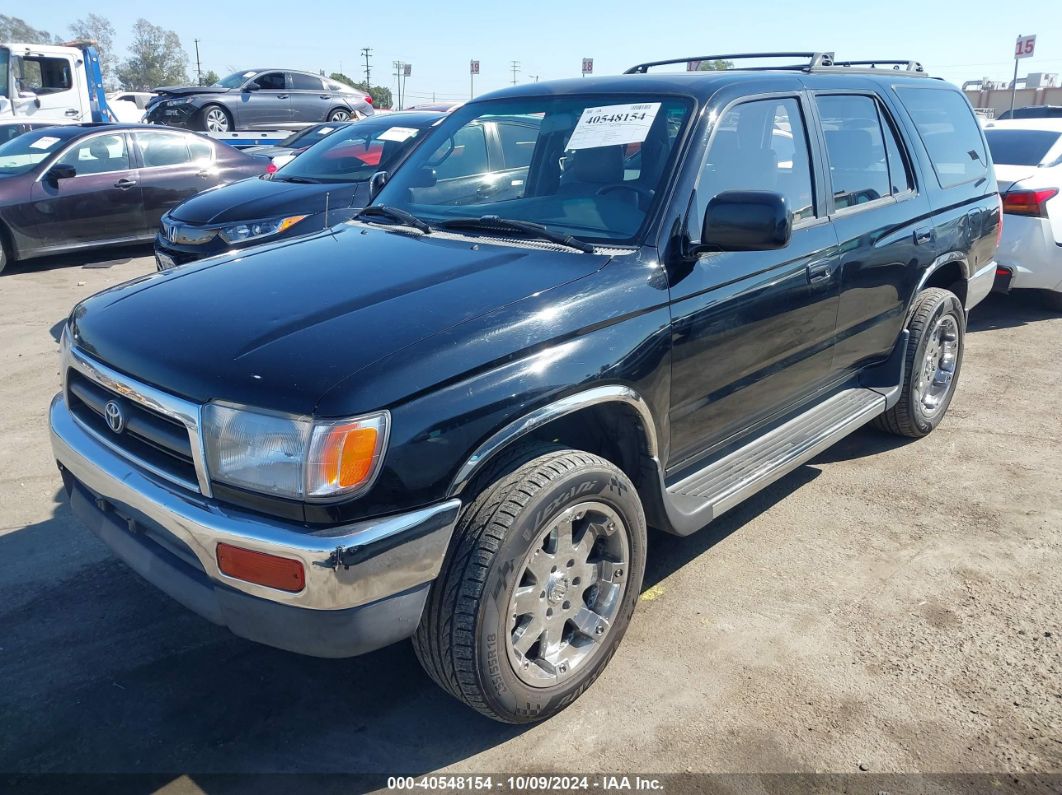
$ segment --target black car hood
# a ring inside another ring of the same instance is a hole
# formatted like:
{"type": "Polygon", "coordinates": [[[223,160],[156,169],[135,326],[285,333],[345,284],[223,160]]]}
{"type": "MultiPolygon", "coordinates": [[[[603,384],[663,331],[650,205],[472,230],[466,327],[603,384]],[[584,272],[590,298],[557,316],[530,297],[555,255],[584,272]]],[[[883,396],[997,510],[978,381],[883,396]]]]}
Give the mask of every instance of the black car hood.
{"type": "Polygon", "coordinates": [[[231,89],[219,86],[164,86],[153,89],[155,93],[161,96],[179,96],[201,94],[220,94],[229,93],[231,89]]]}
{"type": "MultiPolygon", "coordinates": [[[[137,379],[198,402],[217,399],[301,414],[313,414],[320,398],[335,384],[357,380],[358,372],[395,352],[525,298],[592,273],[607,264],[609,256],[474,242],[453,236],[422,236],[351,223],[331,232],[251,250],[242,256],[217,258],[141,278],[93,296],[73,309],[74,342],[89,354],[137,379]]],[[[373,401],[396,402],[404,396],[375,394],[365,389],[373,401]]],[[[434,375],[426,365],[421,389],[431,386],[434,375]]],[[[381,405],[357,407],[368,411],[381,405]]]]}
{"type": "Polygon", "coordinates": [[[251,178],[201,193],[184,202],[170,212],[170,217],[178,221],[196,225],[226,224],[296,214],[312,214],[324,211],[326,201],[331,208],[337,209],[349,207],[360,185],[368,183],[300,183],[258,178],[251,178]]]}

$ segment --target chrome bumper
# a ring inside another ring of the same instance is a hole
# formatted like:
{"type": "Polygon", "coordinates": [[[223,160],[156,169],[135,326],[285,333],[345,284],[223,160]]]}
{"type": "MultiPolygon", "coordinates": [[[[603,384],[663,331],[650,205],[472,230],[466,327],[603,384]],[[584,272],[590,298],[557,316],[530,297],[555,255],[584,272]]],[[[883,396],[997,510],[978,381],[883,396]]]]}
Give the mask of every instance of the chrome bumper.
{"type": "Polygon", "coordinates": [[[96,440],[77,423],[60,393],[52,401],[49,418],[53,451],[57,462],[100,501],[122,507],[121,516],[155,525],[193,553],[203,573],[213,582],[270,602],[318,611],[333,611],[362,606],[431,582],[438,575],[462,503],[455,499],[405,514],[319,531],[312,531],[230,508],[154,477],[96,440]],[[295,594],[228,577],[217,568],[216,548],[220,542],[301,561],[305,572],[305,588],[295,594]]]}

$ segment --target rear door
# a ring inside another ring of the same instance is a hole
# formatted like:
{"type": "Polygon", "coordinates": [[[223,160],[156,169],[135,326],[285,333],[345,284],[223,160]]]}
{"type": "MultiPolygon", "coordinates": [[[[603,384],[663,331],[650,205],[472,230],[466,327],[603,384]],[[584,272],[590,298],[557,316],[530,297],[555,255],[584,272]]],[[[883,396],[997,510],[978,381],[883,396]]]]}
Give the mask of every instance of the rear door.
{"type": "Polygon", "coordinates": [[[325,89],[321,78],[297,72],[288,73],[291,84],[290,102],[291,106],[291,117],[293,123],[308,124],[325,120],[327,112],[330,108],[330,95],[325,89]]]}
{"type": "Polygon", "coordinates": [[[497,201],[516,198],[523,196],[529,167],[539,135],[539,124],[537,120],[511,119],[502,118],[487,123],[486,128],[488,134],[489,182],[481,187],[481,194],[497,201]]]}
{"type": "Polygon", "coordinates": [[[893,349],[904,326],[909,298],[923,273],[937,255],[937,242],[929,219],[931,209],[924,186],[914,183],[909,148],[900,134],[894,115],[874,93],[817,91],[814,96],[827,158],[829,185],[829,209],[841,249],[841,271],[835,367],[844,372],[853,372],[864,366],[886,359],[893,349]]]}
{"type": "Polygon", "coordinates": [[[826,215],[808,132],[809,106],[802,91],[738,102],[727,109],[714,127],[689,213],[689,233],[693,242],[700,239],[700,226],[709,199],[728,190],[765,190],[783,194],[795,219],[789,245],[775,251],[723,252],[702,255],[696,263],[671,273],[672,327],[671,469],[684,467],[700,454],[757,431],[764,423],[809,399],[832,379],[832,338],[835,330],[838,294],[836,237],[826,215]]]}
{"type": "Polygon", "coordinates": [[[435,173],[435,185],[417,189],[417,200],[432,203],[472,204],[489,195],[495,188],[488,147],[488,135],[487,124],[469,124],[457,131],[453,137],[443,142],[428,163],[435,173]]]}
{"type": "Polygon", "coordinates": [[[290,122],[292,117],[290,91],[286,73],[278,71],[261,73],[252,80],[253,90],[245,90],[241,92],[239,108],[237,112],[239,126],[245,129],[265,129],[282,127],[290,122]]]}
{"type": "Polygon", "coordinates": [[[108,133],[79,139],[54,162],[74,167],[76,176],[54,182],[43,177],[33,184],[32,194],[37,228],[43,247],[55,249],[142,238],[145,234],[140,177],[130,150],[128,135],[124,133],[108,133]]]}
{"type": "Polygon", "coordinates": [[[149,232],[156,229],[163,214],[192,196],[220,183],[223,177],[215,162],[214,146],[208,141],[197,136],[183,133],[157,130],[139,130],[134,133],[136,152],[141,168],[144,210],[144,222],[149,232]]]}

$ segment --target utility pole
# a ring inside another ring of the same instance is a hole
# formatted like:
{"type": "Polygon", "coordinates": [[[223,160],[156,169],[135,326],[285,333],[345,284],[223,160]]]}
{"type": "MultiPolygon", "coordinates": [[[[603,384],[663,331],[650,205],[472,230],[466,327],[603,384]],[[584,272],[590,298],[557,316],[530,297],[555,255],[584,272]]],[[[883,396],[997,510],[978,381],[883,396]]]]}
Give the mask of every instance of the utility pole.
{"type": "Polygon", "coordinates": [[[366,90],[371,86],[370,77],[370,56],[372,52],[371,48],[366,47],[361,49],[361,52],[365,60],[365,78],[366,90]]]}
{"type": "Polygon", "coordinates": [[[199,41],[198,38],[194,39],[196,55],[197,84],[201,86],[202,84],[202,74],[200,60],[199,49],[198,45],[199,41]]]}
{"type": "Polygon", "coordinates": [[[511,68],[513,76],[512,80],[512,84],[516,86],[517,80],[516,76],[520,66],[520,62],[515,60],[511,61],[511,68]]]}
{"type": "Polygon", "coordinates": [[[528,76],[533,82],[537,83],[539,80],[539,76],[537,75],[528,75],[528,76]]]}
{"type": "Polygon", "coordinates": [[[403,66],[401,62],[396,60],[393,64],[395,70],[394,74],[397,81],[397,88],[395,110],[401,110],[402,106],[401,96],[402,82],[402,72],[403,66]]]}

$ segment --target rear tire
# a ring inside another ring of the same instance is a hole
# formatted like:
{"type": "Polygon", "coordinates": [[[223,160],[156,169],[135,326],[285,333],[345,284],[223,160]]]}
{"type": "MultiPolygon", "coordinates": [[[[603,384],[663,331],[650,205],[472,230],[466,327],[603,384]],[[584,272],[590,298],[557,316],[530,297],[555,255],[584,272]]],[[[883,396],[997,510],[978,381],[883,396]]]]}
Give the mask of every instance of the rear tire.
{"type": "Polygon", "coordinates": [[[487,486],[463,511],[440,575],[433,584],[420,625],[413,639],[417,656],[431,678],[453,696],[490,718],[509,723],[527,723],[547,718],[570,704],[595,681],[618,647],[636,605],[645,565],[646,529],[642,506],[631,482],[616,466],[596,455],[569,449],[542,454],[487,486]]]}
{"type": "Polygon", "coordinates": [[[6,231],[0,223],[0,273],[2,273],[7,265],[14,260],[9,253],[6,231]]]}
{"type": "Polygon", "coordinates": [[[233,120],[231,114],[222,106],[215,104],[208,104],[201,109],[198,116],[198,125],[201,130],[210,133],[221,133],[233,131],[233,120]]]}
{"type": "Polygon", "coordinates": [[[942,420],[953,397],[961,366],[964,349],[965,325],[965,312],[959,298],[952,292],[938,288],[929,288],[917,295],[907,328],[911,334],[906,355],[904,381],[899,401],[893,408],[876,418],[874,423],[878,428],[897,435],[918,438],[928,435],[942,420]]]}
{"type": "Polygon", "coordinates": [[[1044,306],[1048,309],[1057,312],[1062,312],[1062,292],[1053,290],[1046,290],[1041,293],[1041,300],[1044,306]]]}
{"type": "Polygon", "coordinates": [[[327,117],[327,121],[332,123],[339,122],[344,122],[352,120],[353,116],[351,111],[343,108],[336,108],[329,112],[327,117]]]}

